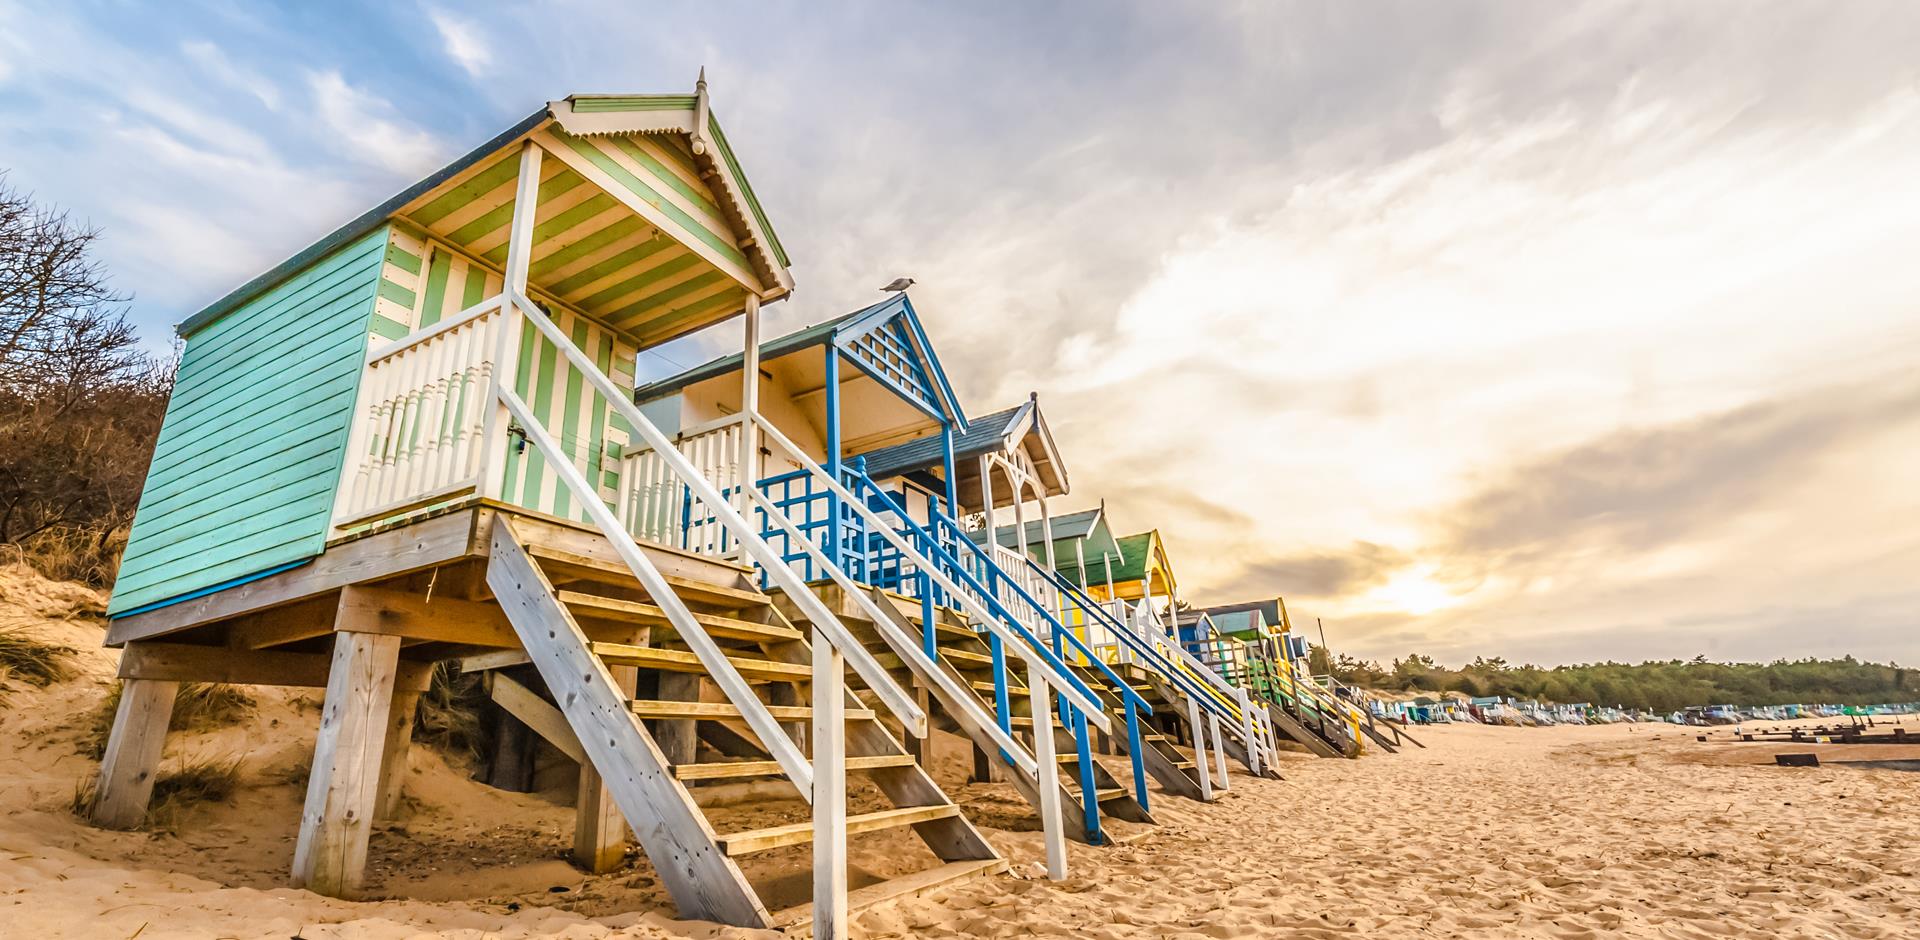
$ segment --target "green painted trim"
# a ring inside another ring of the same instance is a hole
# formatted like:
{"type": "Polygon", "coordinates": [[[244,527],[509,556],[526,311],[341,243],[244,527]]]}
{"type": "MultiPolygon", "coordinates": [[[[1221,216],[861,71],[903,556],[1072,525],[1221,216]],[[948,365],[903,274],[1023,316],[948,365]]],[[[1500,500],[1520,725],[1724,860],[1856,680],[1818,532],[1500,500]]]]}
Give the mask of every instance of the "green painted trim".
{"type": "Polygon", "coordinates": [[[791,267],[791,262],[779,238],[758,199],[715,116],[710,113],[708,123],[710,135],[717,146],[730,175],[742,196],[747,203],[758,225],[783,268],[791,267]]]}
{"type": "Polygon", "coordinates": [[[411,214],[413,220],[424,225],[431,226],[507,182],[517,178],[520,155],[516,152],[503,158],[411,214]]]}
{"type": "Polygon", "coordinates": [[[707,266],[705,259],[695,254],[687,253],[602,289],[582,301],[581,305],[594,310],[609,301],[631,294],[635,291],[689,270],[697,266],[707,266]]]}
{"type": "Polygon", "coordinates": [[[430,250],[432,261],[428,268],[425,294],[419,327],[424,328],[439,322],[443,314],[446,290],[451,272],[452,256],[447,250],[430,250]]]}
{"type": "Polygon", "coordinates": [[[696,108],[696,97],[684,95],[670,95],[650,96],[641,95],[637,96],[575,96],[569,99],[576,113],[593,113],[635,111],[689,110],[696,108]]]}
{"type": "Polygon", "coordinates": [[[638,145],[632,137],[624,136],[612,138],[614,145],[629,157],[649,170],[660,182],[690,201],[694,202],[715,219],[724,220],[725,216],[718,205],[714,203],[709,193],[691,185],[638,145]]]}
{"type": "Polygon", "coordinates": [[[410,310],[412,309],[417,296],[413,290],[403,287],[388,280],[383,277],[380,282],[378,290],[379,296],[398,304],[410,310]]]}

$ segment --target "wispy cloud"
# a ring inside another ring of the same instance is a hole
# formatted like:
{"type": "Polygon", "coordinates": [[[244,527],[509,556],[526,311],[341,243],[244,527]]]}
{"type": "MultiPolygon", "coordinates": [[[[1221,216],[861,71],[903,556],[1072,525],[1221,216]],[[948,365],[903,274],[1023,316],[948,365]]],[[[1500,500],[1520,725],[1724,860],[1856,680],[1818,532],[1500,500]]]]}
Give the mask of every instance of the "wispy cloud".
{"type": "Polygon", "coordinates": [[[420,174],[432,168],[446,154],[446,148],[435,136],[400,117],[391,103],[377,95],[351,86],[336,69],[308,73],[308,81],[322,125],[334,136],[336,153],[353,161],[380,167],[398,174],[420,174]]]}
{"type": "Polygon", "coordinates": [[[281,102],[281,90],[270,80],[255,72],[237,65],[215,44],[206,40],[191,40],[181,43],[181,51],[210,77],[254,97],[270,110],[278,110],[281,102]]]}
{"type": "Polygon", "coordinates": [[[493,61],[493,54],[480,27],[437,6],[429,6],[426,11],[441,40],[445,52],[470,75],[477,78],[493,61]]]}

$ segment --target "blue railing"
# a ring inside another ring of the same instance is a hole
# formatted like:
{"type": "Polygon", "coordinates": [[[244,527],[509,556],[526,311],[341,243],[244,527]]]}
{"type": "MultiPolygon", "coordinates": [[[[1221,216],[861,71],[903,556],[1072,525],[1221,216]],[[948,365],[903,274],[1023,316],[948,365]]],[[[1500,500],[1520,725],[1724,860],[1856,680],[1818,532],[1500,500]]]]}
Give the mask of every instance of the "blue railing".
{"type": "Polygon", "coordinates": [[[1207,689],[1162,655],[1110,612],[1096,602],[1075,584],[1057,572],[1048,570],[1029,559],[1028,564],[1070,598],[1084,612],[1099,619],[1104,628],[1137,656],[1145,660],[1149,667],[1165,676],[1184,693],[1218,716],[1230,719],[1234,717],[1207,689]]]}
{"type": "MultiPolygon", "coordinates": [[[[1128,730],[1137,801],[1145,808],[1148,802],[1143,760],[1139,746],[1139,716],[1152,713],[1151,706],[1099,659],[1042,604],[1005,573],[938,505],[929,505],[931,531],[912,518],[901,505],[887,501],[901,527],[896,531],[911,540],[919,554],[939,565],[942,574],[964,588],[1088,700],[1100,700],[1067,665],[1065,648],[1069,643],[1096,665],[1120,691],[1128,730]],[[995,588],[1005,586],[1050,628],[1052,644],[1043,643],[1009,607],[995,588]]],[[[1059,705],[1062,721],[1076,740],[1089,833],[1098,839],[1097,791],[1094,782],[1088,727],[1085,716],[1062,696],[1059,705]]],[[[996,637],[992,637],[997,711],[1006,720],[1004,655],[996,637]]],[[[876,509],[880,508],[869,495],[883,493],[857,462],[848,470],[856,481],[850,488],[876,509]]],[[[916,582],[903,582],[923,592],[934,585],[923,573],[916,582]]],[[[1037,720],[1034,733],[1041,733],[1037,720]]]]}

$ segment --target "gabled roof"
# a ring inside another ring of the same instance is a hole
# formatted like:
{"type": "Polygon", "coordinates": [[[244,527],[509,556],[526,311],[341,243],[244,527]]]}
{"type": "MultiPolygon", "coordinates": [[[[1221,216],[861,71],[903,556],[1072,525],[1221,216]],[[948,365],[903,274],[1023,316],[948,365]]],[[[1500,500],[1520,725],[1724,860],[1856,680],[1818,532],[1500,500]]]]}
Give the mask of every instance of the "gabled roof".
{"type": "MultiPolygon", "coordinates": [[[[972,424],[965,416],[937,357],[906,294],[901,292],[879,302],[765,342],[759,349],[762,363],[809,348],[833,344],[847,360],[917,408],[954,423],[957,428],[970,429],[972,424]],[[873,365],[868,351],[883,333],[890,349],[901,351],[908,366],[891,375],[873,365]]],[[[636,388],[635,400],[643,402],[659,399],[702,381],[738,372],[742,367],[744,353],[734,353],[716,358],[686,371],[636,388]]],[[[937,456],[939,438],[931,438],[937,456]]]]}
{"type": "MultiPolygon", "coordinates": [[[[1144,580],[1150,569],[1159,569],[1165,582],[1178,587],[1156,529],[1123,537],[1117,540],[1122,554],[1120,558],[1110,560],[1112,581],[1116,586],[1144,580]]],[[[1101,585],[1108,580],[1108,574],[1099,561],[1089,558],[1088,563],[1088,578],[1095,585],[1101,585]]],[[[1077,573],[1061,565],[1060,573],[1071,580],[1077,577],[1077,573]]]]}
{"type": "MultiPolygon", "coordinates": [[[[1064,495],[1068,490],[1068,480],[1051,433],[1039,408],[1036,393],[1021,405],[969,420],[965,431],[955,435],[954,452],[957,462],[987,454],[1011,450],[1023,444],[1032,444],[1038,454],[1033,460],[1049,495],[1064,495]]],[[[936,436],[907,442],[864,454],[868,474],[877,480],[941,465],[945,459],[942,441],[936,436]]],[[[996,503],[1002,503],[1007,494],[996,494],[996,503]]],[[[960,477],[969,475],[963,468],[960,477]]]]}
{"type": "MultiPolygon", "coordinates": [[[[1096,508],[1052,517],[1048,521],[1055,542],[1086,537],[1100,521],[1105,507],[1096,508]]],[[[1033,544],[1043,541],[1048,525],[1043,525],[1043,520],[1035,519],[1025,522],[1025,544],[1033,544]]],[[[1000,544],[1007,547],[1016,547],[1017,525],[1002,525],[995,532],[1000,544]]]]}
{"type": "Polygon", "coordinates": [[[1209,607],[1205,609],[1217,619],[1224,616],[1239,614],[1245,614],[1249,612],[1257,613],[1264,623],[1277,629],[1284,623],[1278,598],[1209,607]]]}
{"type": "Polygon", "coordinates": [[[546,106],[203,309],[177,327],[186,336],[331,253],[390,222],[447,241],[456,251],[498,265],[503,259],[519,153],[524,142],[534,141],[547,153],[537,212],[535,276],[530,288],[597,316],[645,343],[659,342],[734,315],[747,289],[773,301],[793,288],[788,258],[710,108],[703,75],[692,95],[574,95],[546,106]],[[542,251],[561,256],[562,244],[572,251],[564,260],[596,265],[594,271],[560,285],[561,274],[542,270],[542,251]]]}

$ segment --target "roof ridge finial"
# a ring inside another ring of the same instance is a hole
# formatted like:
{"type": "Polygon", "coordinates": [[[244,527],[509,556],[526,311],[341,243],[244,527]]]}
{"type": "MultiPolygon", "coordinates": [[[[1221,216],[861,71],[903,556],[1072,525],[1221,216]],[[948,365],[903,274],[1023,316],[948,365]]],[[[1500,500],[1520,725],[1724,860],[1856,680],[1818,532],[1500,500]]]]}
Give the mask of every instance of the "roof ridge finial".
{"type": "Polygon", "coordinates": [[[690,130],[691,147],[695,155],[706,155],[709,149],[706,129],[709,122],[709,98],[705,75],[704,65],[701,65],[696,83],[693,125],[690,130]]]}

